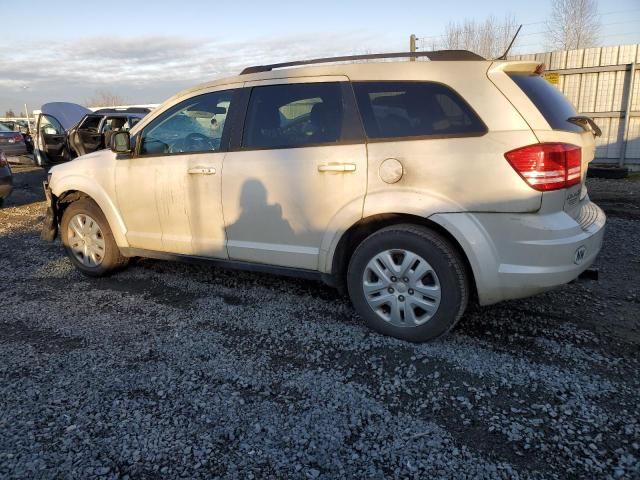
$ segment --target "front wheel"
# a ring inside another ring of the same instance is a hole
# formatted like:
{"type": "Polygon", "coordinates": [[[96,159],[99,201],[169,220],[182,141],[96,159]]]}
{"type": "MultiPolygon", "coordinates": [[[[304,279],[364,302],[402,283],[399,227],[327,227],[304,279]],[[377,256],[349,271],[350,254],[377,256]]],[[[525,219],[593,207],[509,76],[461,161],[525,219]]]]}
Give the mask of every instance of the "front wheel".
{"type": "Polygon", "coordinates": [[[94,277],[104,276],[124,267],[128,263],[128,259],[122,255],[116,243],[107,221],[104,215],[96,203],[86,197],[70,204],[63,213],[61,224],[61,238],[68,256],[77,269],[86,275],[94,277]]]}
{"type": "Polygon", "coordinates": [[[357,248],[352,257],[348,268],[347,281],[350,297],[356,310],[368,326],[384,334],[410,341],[427,341],[438,337],[451,330],[464,313],[469,299],[469,281],[464,263],[458,252],[443,237],[424,227],[406,224],[387,227],[369,236],[357,248]]]}

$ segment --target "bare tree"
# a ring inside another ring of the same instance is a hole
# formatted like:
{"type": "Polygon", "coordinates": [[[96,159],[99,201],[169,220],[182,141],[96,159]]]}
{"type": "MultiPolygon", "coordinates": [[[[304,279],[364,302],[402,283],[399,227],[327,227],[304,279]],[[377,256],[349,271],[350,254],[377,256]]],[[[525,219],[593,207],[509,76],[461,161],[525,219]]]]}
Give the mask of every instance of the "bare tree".
{"type": "Polygon", "coordinates": [[[567,50],[591,47],[597,43],[600,26],[597,0],[552,0],[552,12],[546,23],[548,31],[549,48],[567,50]]]}
{"type": "Polygon", "coordinates": [[[435,49],[439,48],[452,49],[463,49],[472,51],[486,58],[496,58],[503,54],[517,30],[517,24],[514,17],[510,16],[505,17],[503,21],[498,20],[492,16],[481,22],[467,19],[461,22],[451,22],[446,26],[444,35],[441,41],[433,42],[432,47],[435,49]]]}
{"type": "Polygon", "coordinates": [[[97,90],[92,97],[85,101],[85,105],[89,107],[106,107],[122,105],[126,103],[126,100],[122,97],[106,90],[97,90]]]}

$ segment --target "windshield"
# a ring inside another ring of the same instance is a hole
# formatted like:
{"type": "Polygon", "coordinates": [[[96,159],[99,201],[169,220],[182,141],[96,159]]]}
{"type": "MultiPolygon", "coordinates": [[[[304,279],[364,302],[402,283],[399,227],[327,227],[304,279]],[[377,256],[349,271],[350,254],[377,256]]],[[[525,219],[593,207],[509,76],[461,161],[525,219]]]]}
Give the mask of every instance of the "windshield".
{"type": "Polygon", "coordinates": [[[1,123],[0,124],[0,132],[13,132],[13,130],[9,128],[5,125],[1,123]]]}

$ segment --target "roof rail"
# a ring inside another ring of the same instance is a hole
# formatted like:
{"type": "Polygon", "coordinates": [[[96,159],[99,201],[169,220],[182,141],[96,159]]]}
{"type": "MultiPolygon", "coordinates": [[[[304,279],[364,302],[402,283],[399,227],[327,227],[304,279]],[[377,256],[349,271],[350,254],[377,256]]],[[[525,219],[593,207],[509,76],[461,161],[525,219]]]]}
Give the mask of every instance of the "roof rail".
{"type": "Polygon", "coordinates": [[[104,107],[106,108],[101,108],[94,111],[91,113],[102,113],[106,114],[123,113],[142,114],[142,113],[146,114],[151,112],[151,109],[146,107],[104,107]]]}
{"type": "Polygon", "coordinates": [[[458,61],[485,60],[483,57],[467,50],[439,50],[427,52],[405,52],[374,54],[355,55],[351,56],[330,57],[264,65],[250,66],[241,71],[241,75],[253,73],[266,72],[277,68],[281,68],[316,64],[341,62],[346,61],[368,60],[393,58],[426,57],[430,60],[435,61],[458,61]]]}

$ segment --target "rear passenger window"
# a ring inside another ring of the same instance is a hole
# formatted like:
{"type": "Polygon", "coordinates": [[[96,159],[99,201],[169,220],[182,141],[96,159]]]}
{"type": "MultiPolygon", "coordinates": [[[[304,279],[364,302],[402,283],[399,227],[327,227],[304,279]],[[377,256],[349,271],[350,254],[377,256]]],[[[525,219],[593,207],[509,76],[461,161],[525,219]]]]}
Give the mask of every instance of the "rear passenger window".
{"type": "Polygon", "coordinates": [[[444,85],[431,82],[360,82],[354,84],[355,93],[367,136],[372,139],[431,136],[435,137],[460,136],[482,136],[488,129],[466,102],[455,91],[444,85]]]}
{"type": "Polygon", "coordinates": [[[332,82],[261,86],[253,88],[250,99],[243,137],[243,148],[289,148],[337,143],[344,139],[345,113],[348,108],[343,101],[343,93],[346,83],[332,82]]]}

